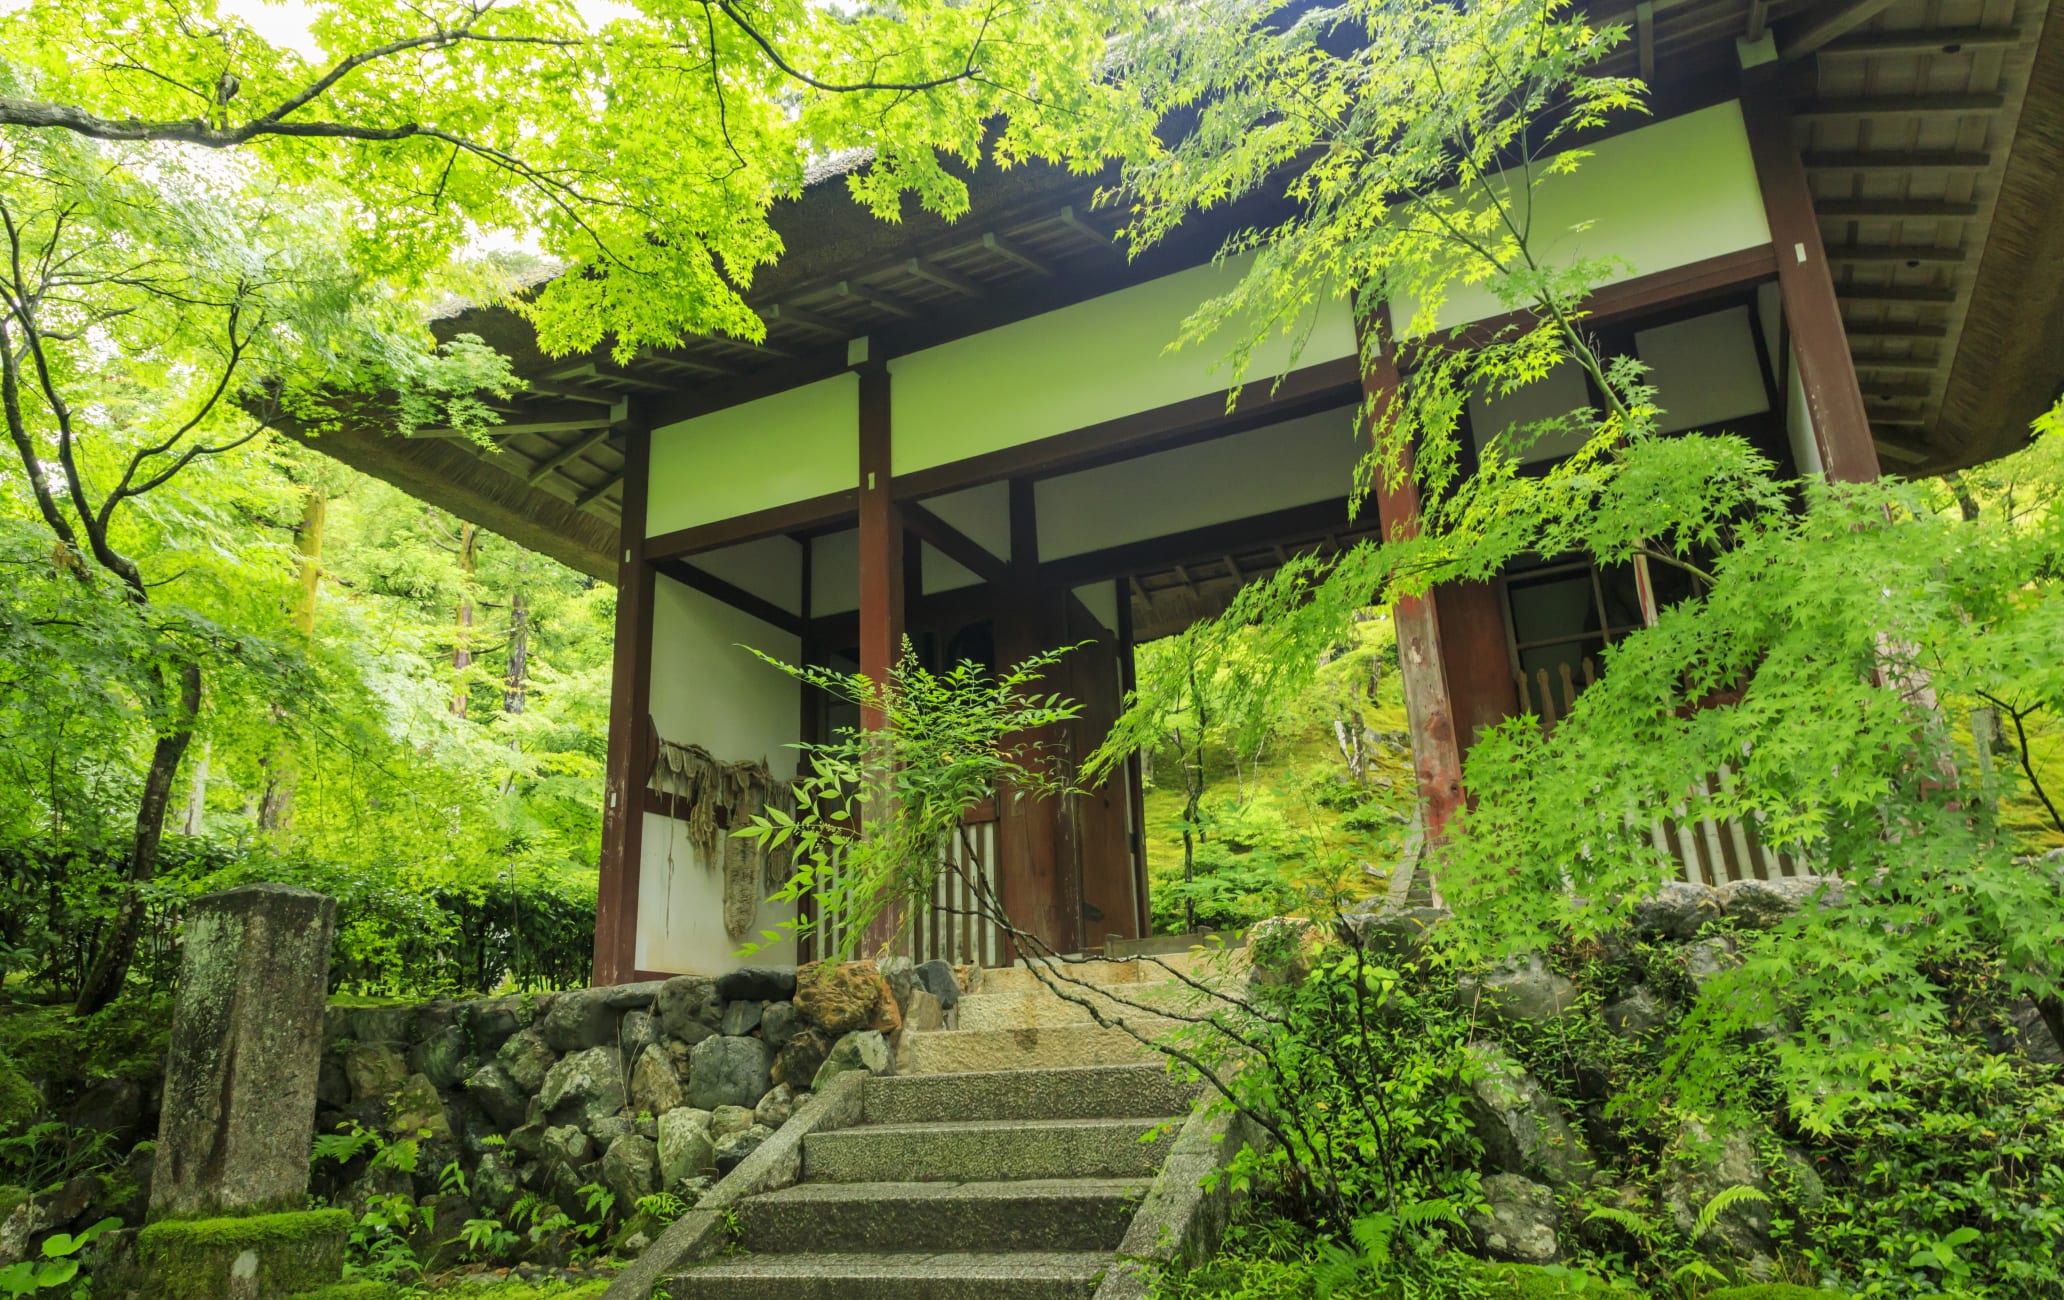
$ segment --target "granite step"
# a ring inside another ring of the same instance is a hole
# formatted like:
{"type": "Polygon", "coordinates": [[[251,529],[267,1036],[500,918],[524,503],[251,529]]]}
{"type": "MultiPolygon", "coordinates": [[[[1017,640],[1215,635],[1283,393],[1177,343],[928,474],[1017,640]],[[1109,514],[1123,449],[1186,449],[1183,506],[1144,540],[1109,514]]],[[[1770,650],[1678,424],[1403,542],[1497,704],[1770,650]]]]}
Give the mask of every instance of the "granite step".
{"type": "Polygon", "coordinates": [[[1087,1252],[958,1253],[825,1253],[737,1256],[702,1265],[672,1278],[671,1295],[699,1300],[998,1300],[1085,1300],[1093,1295],[1098,1279],[1114,1262],[1110,1250],[1087,1252]]]}
{"type": "MultiPolygon", "coordinates": [[[[959,1029],[912,1034],[906,1042],[907,1070],[899,1064],[899,1071],[914,1075],[1113,1065],[1159,1060],[1159,1054],[1123,1030],[1090,1024],[981,1029],[959,1029]]],[[[1179,1021],[1129,1011],[1122,1019],[1144,1034],[1158,1038],[1180,1027],[1179,1021]]]]}
{"type": "Polygon", "coordinates": [[[984,1181],[1086,1178],[1145,1178],[1156,1173],[1177,1126],[1165,1118],[970,1121],[872,1125],[809,1134],[803,1142],[802,1177],[805,1182],[984,1181]],[[1144,1139],[1159,1128],[1154,1141],[1144,1139]]]}
{"type": "Polygon", "coordinates": [[[959,1004],[958,1030],[1039,1028],[1096,1024],[1086,1001],[1107,1017],[1152,1016],[1159,1008],[1187,1012],[1209,1010],[1210,996],[1183,982],[1171,979],[1087,989],[1063,986],[1060,991],[1045,989],[964,996],[959,1004]]]}
{"type": "Polygon", "coordinates": [[[1131,1064],[872,1077],[865,1084],[863,1124],[906,1124],[940,1120],[969,1121],[1126,1118],[1187,1115],[1196,1094],[1196,1087],[1172,1076],[1160,1061],[1131,1064]]]}
{"type": "Polygon", "coordinates": [[[975,1244],[993,1251],[1058,1252],[1115,1251],[1139,1201],[1151,1184],[1151,1178],[1071,1179],[964,1182],[806,1183],[748,1199],[737,1206],[739,1244],[752,1253],[771,1254],[822,1252],[920,1253],[964,1250],[975,1244]]]}

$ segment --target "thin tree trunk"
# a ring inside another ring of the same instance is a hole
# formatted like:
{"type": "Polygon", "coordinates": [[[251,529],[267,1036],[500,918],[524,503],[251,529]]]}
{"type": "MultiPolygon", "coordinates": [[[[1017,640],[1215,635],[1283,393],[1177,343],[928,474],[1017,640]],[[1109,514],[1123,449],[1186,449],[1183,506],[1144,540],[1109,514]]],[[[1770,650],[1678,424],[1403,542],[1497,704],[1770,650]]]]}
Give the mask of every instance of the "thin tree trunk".
{"type": "MultiPolygon", "coordinates": [[[[299,578],[301,591],[290,620],[304,642],[312,639],[321,575],[321,562],[327,500],[320,487],[310,487],[305,496],[303,520],[296,531],[296,546],[300,559],[299,578]]],[[[268,775],[256,816],[260,830],[278,830],[290,820],[294,779],[291,756],[283,742],[265,762],[268,775]]],[[[284,712],[276,705],[273,711],[276,725],[283,722],[284,712]]]]}
{"type": "Polygon", "coordinates": [[[470,523],[461,523],[458,553],[462,579],[462,589],[457,611],[457,630],[452,662],[456,681],[451,707],[452,714],[462,717],[466,715],[469,702],[467,675],[472,662],[470,641],[474,618],[472,595],[473,580],[477,567],[477,527],[470,523]]]}
{"type": "Polygon", "coordinates": [[[201,754],[193,766],[186,808],[181,827],[181,833],[187,836],[198,836],[205,831],[205,799],[210,763],[209,747],[204,743],[201,754]]]}
{"type": "MultiPolygon", "coordinates": [[[[503,711],[505,715],[521,714],[525,711],[527,691],[527,671],[528,607],[524,591],[520,587],[512,593],[510,605],[510,626],[508,640],[508,657],[503,694],[503,711]]],[[[501,786],[502,795],[507,796],[513,789],[516,776],[516,767],[513,760],[501,786]]],[[[511,738],[509,745],[513,755],[521,749],[518,740],[511,738]]]]}
{"type": "Polygon", "coordinates": [[[179,765],[192,739],[202,691],[201,667],[197,661],[183,659],[166,670],[177,680],[178,700],[170,728],[157,739],[143,786],[127,878],[113,924],[83,982],[74,1009],[76,1015],[85,1016],[103,1009],[122,992],[142,927],[144,904],[141,886],[155,876],[167,810],[179,765]]]}

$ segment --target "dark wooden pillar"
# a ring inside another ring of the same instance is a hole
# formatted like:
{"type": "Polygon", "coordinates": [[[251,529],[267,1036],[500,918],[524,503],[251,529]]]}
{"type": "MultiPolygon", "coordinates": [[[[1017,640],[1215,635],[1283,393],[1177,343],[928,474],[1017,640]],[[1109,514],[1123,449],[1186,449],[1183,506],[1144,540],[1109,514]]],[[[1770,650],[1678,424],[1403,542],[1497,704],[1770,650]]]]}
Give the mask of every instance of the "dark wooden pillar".
{"type": "MultiPolygon", "coordinates": [[[[859,475],[858,563],[860,656],[861,672],[885,685],[900,655],[904,633],[905,593],[904,526],[893,492],[891,441],[890,376],[884,366],[873,362],[859,372],[858,419],[859,475]]],[[[862,945],[864,952],[903,951],[905,911],[899,899],[886,906],[868,927],[862,945]]],[[[862,709],[862,726],[868,730],[882,729],[885,721],[879,709],[862,709]]]]}
{"type": "MultiPolygon", "coordinates": [[[[859,373],[858,429],[859,461],[858,575],[861,671],[883,683],[900,655],[904,631],[905,585],[903,520],[892,491],[890,375],[877,363],[859,373]]],[[[866,728],[878,727],[883,719],[872,709],[862,718],[866,728]]]]}
{"type": "Polygon", "coordinates": [[[1776,258],[1784,318],[1807,409],[1826,476],[1834,482],[1872,482],[1880,476],[1880,468],[1805,170],[1796,144],[1792,111],[1774,64],[1745,74],[1742,108],[1776,258]]]}
{"type": "Polygon", "coordinates": [[[636,979],[636,947],[642,844],[644,791],[652,758],[648,748],[655,570],[642,554],[646,530],[650,435],[645,429],[632,429],[626,437],[612,683],[592,982],[597,986],[627,983],[636,979]]]}

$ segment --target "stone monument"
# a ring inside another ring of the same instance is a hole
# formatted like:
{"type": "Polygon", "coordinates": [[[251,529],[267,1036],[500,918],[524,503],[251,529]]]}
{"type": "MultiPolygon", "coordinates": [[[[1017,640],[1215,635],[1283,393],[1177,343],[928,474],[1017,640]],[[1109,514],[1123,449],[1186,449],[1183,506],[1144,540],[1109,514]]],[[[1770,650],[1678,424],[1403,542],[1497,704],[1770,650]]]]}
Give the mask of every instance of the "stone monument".
{"type": "Polygon", "coordinates": [[[210,895],[189,906],[185,925],[184,956],[168,1055],[148,1225],[138,1238],[139,1259],[161,1295],[206,1300],[283,1295],[337,1280],[349,1218],[343,1212],[305,1210],[335,903],[321,894],[282,885],[257,884],[210,895]]]}

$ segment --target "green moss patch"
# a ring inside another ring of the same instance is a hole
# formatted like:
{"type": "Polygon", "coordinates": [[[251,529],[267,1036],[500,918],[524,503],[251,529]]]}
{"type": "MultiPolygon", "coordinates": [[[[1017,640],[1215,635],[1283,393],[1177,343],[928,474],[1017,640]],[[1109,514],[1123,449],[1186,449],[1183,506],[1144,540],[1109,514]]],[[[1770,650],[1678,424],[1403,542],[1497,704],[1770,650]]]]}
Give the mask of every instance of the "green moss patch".
{"type": "Polygon", "coordinates": [[[165,1221],[144,1227],[137,1239],[138,1259],[151,1282],[153,1295],[166,1300],[217,1300],[228,1295],[232,1274],[257,1277],[259,1294],[286,1296],[334,1283],[341,1277],[351,1218],[347,1211],[331,1209],[228,1218],[165,1221]]]}
{"type": "Polygon", "coordinates": [[[1494,1265],[1484,1269],[1484,1277],[1491,1286],[1491,1295],[1497,1300],[1564,1300],[1571,1297],[1580,1300],[1642,1300],[1640,1293],[1623,1288],[1577,1270],[1560,1266],[1494,1265]]]}
{"type": "Polygon", "coordinates": [[[1707,1300],[1842,1300],[1847,1294],[1788,1283],[1760,1283],[1749,1285],[1725,1288],[1708,1293],[1707,1300]]]}

